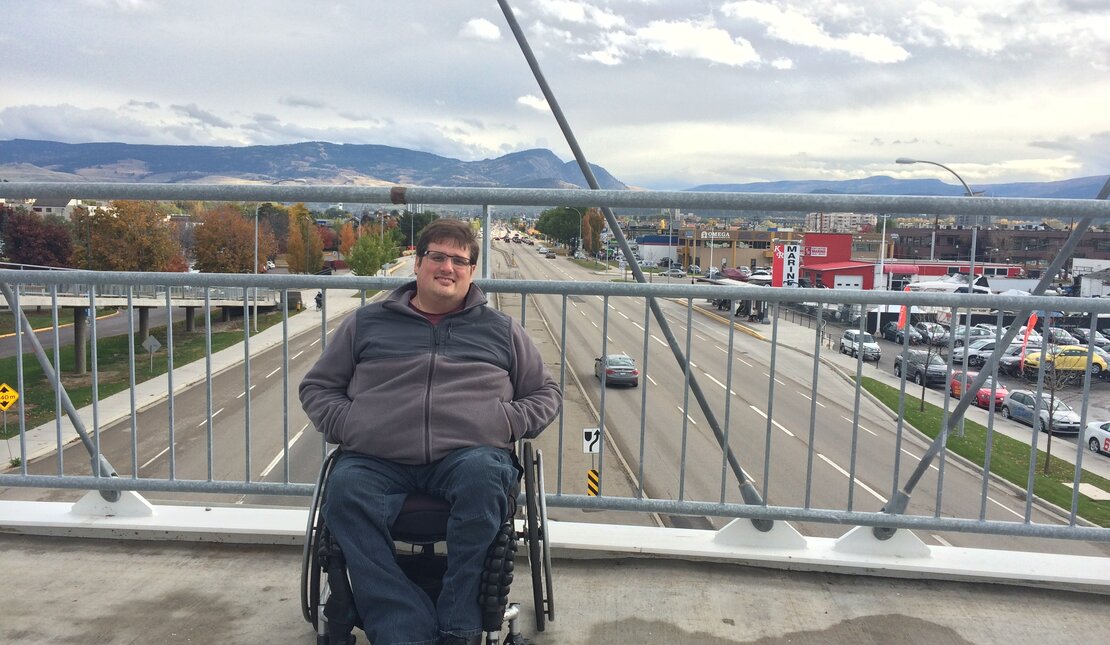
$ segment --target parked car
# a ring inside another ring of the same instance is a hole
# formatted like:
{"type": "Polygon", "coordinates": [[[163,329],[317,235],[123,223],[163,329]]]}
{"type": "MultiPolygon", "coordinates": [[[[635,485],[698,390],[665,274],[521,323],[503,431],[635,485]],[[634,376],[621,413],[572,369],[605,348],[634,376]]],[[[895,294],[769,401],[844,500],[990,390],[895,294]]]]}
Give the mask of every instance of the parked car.
{"type": "Polygon", "coordinates": [[[920,385],[933,386],[944,385],[947,379],[947,364],[939,355],[932,351],[910,349],[896,356],[894,362],[894,375],[901,377],[905,372],[905,378],[920,385]]]}
{"type": "MultiPolygon", "coordinates": [[[[989,408],[992,400],[992,386],[994,391],[994,400],[995,406],[1001,406],[1009,390],[1001,383],[994,384],[993,380],[989,375],[975,395],[975,404],[983,408],[989,408]]],[[[958,398],[962,397],[965,378],[963,371],[954,370],[950,380],[949,390],[952,396],[958,398]]],[[[966,375],[966,382],[969,387],[979,373],[968,371],[966,375]]]]}
{"type": "Polygon", "coordinates": [[[966,332],[969,342],[985,338],[996,338],[996,333],[986,329],[978,327],[972,327],[968,328],[964,326],[957,326],[953,332],[953,347],[959,347],[963,346],[966,332]]]}
{"type": "Polygon", "coordinates": [[[1110,422],[1100,421],[1096,421],[1088,423],[1082,438],[1083,443],[1093,452],[1110,454],[1110,422]]]}
{"type": "Polygon", "coordinates": [[[1048,342],[1058,345],[1078,345],[1087,343],[1082,343],[1074,336],[1065,329],[1058,327],[1049,327],[1045,332],[1044,336],[1048,338],[1048,342]]]}
{"type": "Polygon", "coordinates": [[[1110,349],[1110,339],[1108,339],[1096,331],[1093,336],[1088,328],[1075,328],[1070,330],[1071,335],[1077,339],[1077,344],[1087,345],[1092,344],[1103,349],[1110,349]]]}
{"type": "Polygon", "coordinates": [[[720,270],[716,267],[710,267],[706,273],[706,278],[712,279],[716,278],[720,274],[720,270]]]}
{"type": "Polygon", "coordinates": [[[639,373],[634,359],[624,354],[611,354],[604,357],[595,358],[594,372],[596,377],[601,380],[604,371],[604,382],[606,386],[615,385],[629,385],[633,387],[638,386],[638,380],[639,373]]]}
{"type": "Polygon", "coordinates": [[[661,276],[677,278],[682,278],[686,277],[686,273],[680,269],[676,268],[670,268],[660,273],[661,276]]]}
{"type": "Polygon", "coordinates": [[[857,329],[849,329],[844,331],[840,341],[839,348],[839,352],[855,357],[862,354],[863,360],[870,360],[879,361],[881,357],[881,348],[870,333],[865,332],[861,332],[857,329]]]}
{"type": "MultiPolygon", "coordinates": [[[[1035,343],[1039,346],[1043,342],[1040,334],[1034,330],[1029,330],[1028,341],[1030,343],[1035,343]]],[[[1025,337],[1027,327],[1023,325],[1019,329],[1018,333],[1014,338],[1020,343],[1025,337]]]]}
{"type": "Polygon", "coordinates": [[[1021,343],[1017,342],[1004,349],[999,359],[999,369],[1000,373],[1011,375],[1020,375],[1023,367],[1024,357],[1031,353],[1040,351],[1040,345],[1031,342],[1023,348],[1021,343]]]}
{"type": "Polygon", "coordinates": [[[699,265],[695,264],[691,264],[688,268],[688,273],[692,275],[697,275],[701,274],[701,269],[699,265]]]}
{"type": "Polygon", "coordinates": [[[909,338],[910,345],[916,345],[923,342],[923,338],[916,328],[908,325],[903,329],[899,329],[896,321],[890,321],[883,325],[880,330],[881,337],[885,339],[899,344],[903,344],[905,340],[905,336],[908,332],[909,338]]]}
{"type": "MultiPolygon", "coordinates": [[[[1080,345],[1049,345],[1045,356],[1045,362],[1054,365],[1056,370],[1062,371],[1081,372],[1089,369],[1092,374],[1096,376],[1107,370],[1108,365],[1104,359],[1097,354],[1091,355],[1091,360],[1088,364],[1088,347],[1080,345]]],[[[1041,364],[1041,351],[1026,353],[1023,368],[1025,375],[1034,377],[1041,364]]]]}
{"type": "Polygon", "coordinates": [[[1052,401],[1048,395],[1042,395],[1039,413],[1039,419],[1034,423],[1035,416],[1036,400],[1034,393],[1026,390],[1014,390],[1009,393],[1002,403],[1001,412],[1004,417],[1020,421],[1036,428],[1044,433],[1049,431],[1050,419],[1048,411],[1051,403],[1052,407],[1051,424],[1053,433],[1062,434],[1078,434],[1080,429],[1080,417],[1072,408],[1058,398],[1052,401]]]}
{"type": "Polygon", "coordinates": [[[951,355],[953,365],[963,365],[965,352],[967,356],[967,362],[969,367],[978,367],[984,365],[987,359],[991,356],[998,344],[995,338],[982,338],[972,341],[966,348],[961,346],[953,348],[951,355]]]}
{"type": "Polygon", "coordinates": [[[948,343],[948,330],[943,325],[933,322],[919,322],[914,325],[925,341],[933,345],[943,345],[948,343]]]}

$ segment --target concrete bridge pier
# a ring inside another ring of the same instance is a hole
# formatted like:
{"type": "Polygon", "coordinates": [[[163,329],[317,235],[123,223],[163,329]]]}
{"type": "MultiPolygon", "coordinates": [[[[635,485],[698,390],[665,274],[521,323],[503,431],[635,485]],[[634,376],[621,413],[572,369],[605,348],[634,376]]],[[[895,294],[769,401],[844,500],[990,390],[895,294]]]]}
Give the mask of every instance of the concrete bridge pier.
{"type": "Polygon", "coordinates": [[[74,359],[74,370],[76,374],[83,375],[87,372],[86,355],[86,349],[88,333],[88,310],[84,307],[73,307],[74,359]]]}
{"type": "Polygon", "coordinates": [[[139,307],[138,310],[139,325],[138,323],[137,338],[139,343],[144,342],[149,335],[149,330],[150,326],[149,319],[150,308],[146,307],[139,307]]]}
{"type": "Polygon", "coordinates": [[[197,307],[193,306],[185,306],[185,332],[187,333],[195,331],[195,314],[197,307]]]}

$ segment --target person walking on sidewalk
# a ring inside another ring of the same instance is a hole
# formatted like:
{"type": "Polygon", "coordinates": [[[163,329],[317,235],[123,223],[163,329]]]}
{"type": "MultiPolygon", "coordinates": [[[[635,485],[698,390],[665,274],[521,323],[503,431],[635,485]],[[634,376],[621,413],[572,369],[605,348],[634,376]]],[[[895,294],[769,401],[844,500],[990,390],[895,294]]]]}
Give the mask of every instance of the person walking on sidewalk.
{"type": "Polygon", "coordinates": [[[508,496],[518,479],[510,450],[516,439],[535,437],[557,416],[563,397],[536,347],[516,319],[489,307],[484,293],[471,283],[480,248],[468,224],[440,218],[425,228],[416,244],[415,280],[394,290],[382,301],[363,306],[345,320],[300,385],[299,394],[304,411],[329,442],[339,444],[343,450],[331,472],[322,513],[347,560],[355,604],[370,642],[411,644],[466,643],[481,636],[479,584],[485,556],[509,510],[508,496]],[[424,493],[444,498],[451,506],[447,535],[449,559],[441,594],[435,603],[402,572],[395,559],[390,529],[409,493],[424,493]]]}
{"type": "Polygon", "coordinates": [[[314,298],[316,310],[318,311],[322,309],[322,305],[323,299],[322,290],[316,294],[314,298]]]}

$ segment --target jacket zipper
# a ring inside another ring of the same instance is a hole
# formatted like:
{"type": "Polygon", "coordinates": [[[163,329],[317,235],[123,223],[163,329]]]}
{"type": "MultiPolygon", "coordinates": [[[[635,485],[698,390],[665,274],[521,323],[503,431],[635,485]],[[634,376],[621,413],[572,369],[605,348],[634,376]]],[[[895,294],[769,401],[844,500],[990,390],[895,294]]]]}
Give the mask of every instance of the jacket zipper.
{"type": "Polygon", "coordinates": [[[430,325],[433,344],[433,349],[429,361],[430,363],[426,385],[424,411],[424,438],[425,464],[431,464],[431,453],[430,402],[432,391],[432,386],[436,364],[436,360],[440,343],[438,331],[436,325],[430,325]]]}

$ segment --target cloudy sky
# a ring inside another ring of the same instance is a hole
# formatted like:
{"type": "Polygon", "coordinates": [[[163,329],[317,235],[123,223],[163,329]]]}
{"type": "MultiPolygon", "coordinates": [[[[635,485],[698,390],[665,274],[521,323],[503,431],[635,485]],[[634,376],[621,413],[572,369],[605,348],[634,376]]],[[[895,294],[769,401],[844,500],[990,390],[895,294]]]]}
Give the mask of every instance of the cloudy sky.
{"type": "MultiPolygon", "coordinates": [[[[972,184],[1061,179],[1110,173],[1110,2],[1103,0],[750,0],[723,2],[650,0],[509,0],[586,156],[628,184],[658,189],[781,179],[847,179],[880,174],[953,180],[937,167],[895,165],[902,155],[946,163],[972,184]]],[[[0,33],[0,139],[244,146],[317,140],[402,146],[469,161],[541,146],[573,159],[496,1],[430,0],[419,2],[291,0],[3,0],[5,28],[0,33]]]]}

